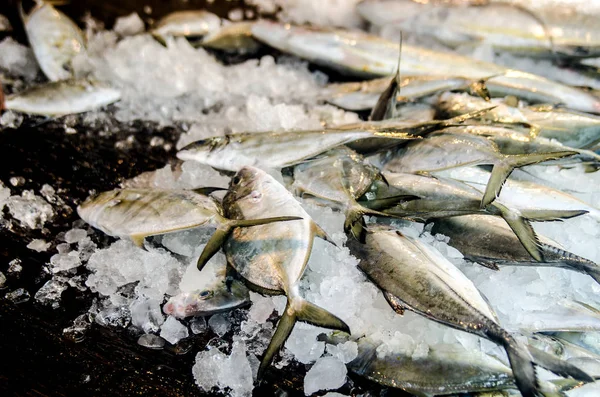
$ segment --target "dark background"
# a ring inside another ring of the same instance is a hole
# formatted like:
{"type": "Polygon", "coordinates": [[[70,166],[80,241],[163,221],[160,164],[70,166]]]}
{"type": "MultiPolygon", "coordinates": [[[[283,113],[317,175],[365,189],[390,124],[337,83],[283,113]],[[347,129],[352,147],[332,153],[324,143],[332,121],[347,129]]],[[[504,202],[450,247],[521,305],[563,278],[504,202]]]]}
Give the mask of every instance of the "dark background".
{"type": "MultiPolygon", "coordinates": [[[[5,222],[0,227],[0,269],[8,278],[6,287],[0,291],[0,396],[182,396],[203,394],[195,384],[191,372],[196,353],[217,336],[209,331],[158,351],[136,345],[140,330],[104,327],[93,324],[89,330],[75,339],[63,334],[63,329],[70,326],[76,317],[87,312],[94,298],[93,294],[70,288],[63,293],[60,308],[53,309],[34,302],[33,295],[51,277],[43,271],[43,266],[56,251],[54,240],[57,234],[70,229],[77,216],[74,209],[92,188],[99,191],[113,188],[122,180],[146,171],[162,167],[174,158],[174,151],[148,145],[152,136],[159,136],[175,144],[180,133],[179,126],[164,128],[141,122],[124,125],[112,121],[105,125],[81,124],[81,118],[49,120],[39,118],[27,118],[19,128],[0,131],[0,180],[10,187],[12,194],[19,194],[26,189],[33,189],[37,195],[44,182],[54,187],[67,205],[46,229],[33,231],[21,228],[4,209],[5,222]],[[15,304],[4,297],[5,293],[24,287],[33,297],[28,302],[15,304]],[[38,253],[25,247],[34,238],[43,238],[54,243],[47,252],[38,253]],[[23,271],[17,274],[7,274],[8,263],[15,258],[22,259],[23,271]],[[16,188],[7,183],[12,176],[25,177],[25,183],[16,188]],[[115,143],[133,135],[136,139],[129,145],[115,147],[115,143]],[[65,134],[65,125],[76,129],[76,134],[65,134]]],[[[147,24],[174,10],[205,8],[224,17],[231,8],[250,8],[241,1],[216,1],[211,4],[197,0],[147,0],[142,2],[134,0],[74,0],[58,7],[81,25],[83,17],[87,12],[110,28],[117,17],[136,11],[147,24]],[[144,6],[152,7],[150,13],[144,13],[144,6]]],[[[292,364],[283,370],[269,369],[264,382],[255,389],[254,395],[302,395],[303,377],[307,368],[300,364],[292,364]]],[[[0,0],[0,14],[9,17],[15,31],[9,34],[22,43],[27,43],[19,18],[16,0],[0,0]]],[[[342,390],[346,394],[368,393],[372,395],[401,394],[382,390],[376,385],[352,376],[342,390]]],[[[246,314],[242,309],[232,313],[234,330],[224,337],[229,340],[246,314]]],[[[96,232],[93,237],[100,247],[109,244],[111,239],[96,232]]]]}

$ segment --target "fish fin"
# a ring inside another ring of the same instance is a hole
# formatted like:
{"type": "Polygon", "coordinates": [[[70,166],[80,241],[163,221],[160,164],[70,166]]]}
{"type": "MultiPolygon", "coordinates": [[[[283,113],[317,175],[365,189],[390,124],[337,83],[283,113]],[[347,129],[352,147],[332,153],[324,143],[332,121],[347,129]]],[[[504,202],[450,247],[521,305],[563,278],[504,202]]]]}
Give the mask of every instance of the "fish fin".
{"type": "Polygon", "coordinates": [[[523,397],[540,397],[539,386],[536,378],[536,374],[533,359],[525,345],[519,342],[506,332],[500,340],[506,351],[515,380],[517,386],[523,397]]]}
{"type": "Polygon", "coordinates": [[[200,187],[202,188],[191,189],[195,192],[202,195],[209,195],[217,191],[222,191],[227,190],[227,188],[215,187],[200,187]]]}
{"type": "Polygon", "coordinates": [[[515,211],[497,203],[492,204],[501,211],[501,215],[502,217],[513,231],[520,241],[523,246],[534,259],[539,262],[544,262],[543,258],[542,249],[538,238],[534,230],[528,220],[515,211]]]}
{"type": "Polygon", "coordinates": [[[396,313],[400,315],[404,315],[404,311],[408,310],[397,297],[392,294],[388,292],[383,291],[384,298],[385,298],[388,303],[396,313]]]}
{"type": "Polygon", "coordinates": [[[275,332],[267,348],[264,353],[258,370],[257,379],[262,379],[264,372],[272,361],[275,354],[279,351],[286,341],[291,333],[296,322],[296,312],[291,307],[289,297],[285,310],[279,321],[275,332]]]}
{"type": "Polygon", "coordinates": [[[292,216],[285,216],[279,217],[258,219],[242,220],[229,220],[218,227],[210,238],[197,261],[197,267],[200,272],[208,262],[219,250],[233,229],[237,227],[248,227],[267,224],[276,222],[298,220],[303,218],[292,216]]]}
{"type": "Polygon", "coordinates": [[[148,237],[148,236],[144,234],[138,234],[134,235],[131,235],[130,237],[131,241],[138,247],[143,249],[145,238],[148,237]]]}
{"type": "Polygon", "coordinates": [[[499,195],[503,185],[514,169],[527,165],[535,164],[545,161],[557,159],[577,154],[577,152],[571,151],[565,151],[563,152],[539,153],[519,155],[503,155],[501,159],[494,164],[488,183],[481,202],[482,209],[496,199],[499,195]]]}
{"type": "MultiPolygon", "coordinates": [[[[377,210],[363,206],[356,202],[347,209],[345,214],[346,218],[344,226],[344,231],[349,232],[354,224],[356,222],[364,215],[370,215],[387,217],[394,216],[377,210]]],[[[402,202],[412,201],[421,198],[413,195],[400,195],[398,196],[393,196],[393,199],[395,199],[395,204],[402,202]]]]}
{"type": "Polygon", "coordinates": [[[496,77],[502,76],[505,74],[498,74],[490,76],[484,78],[475,80],[470,83],[468,89],[469,87],[470,94],[479,96],[487,102],[491,101],[491,96],[486,84],[487,84],[487,81],[496,77]]]}
{"type": "Polygon", "coordinates": [[[440,121],[439,125],[443,127],[447,127],[462,123],[464,121],[478,117],[496,108],[498,106],[493,106],[471,112],[470,112],[448,119],[440,121]]]}
{"type": "Polygon", "coordinates": [[[539,222],[545,222],[560,221],[580,216],[589,212],[586,210],[521,210],[521,215],[525,218],[530,221],[539,222]]]}
{"type": "Polygon", "coordinates": [[[328,311],[312,303],[301,298],[294,298],[292,304],[298,320],[304,322],[320,327],[342,331],[351,334],[350,329],[346,323],[342,320],[328,311]]]}
{"type": "Polygon", "coordinates": [[[487,268],[495,271],[499,271],[500,269],[498,265],[493,261],[489,259],[481,257],[473,257],[465,256],[465,258],[471,261],[487,268]]]}
{"type": "MultiPolygon", "coordinates": [[[[392,196],[379,199],[370,200],[366,201],[362,201],[358,204],[366,208],[372,210],[380,211],[384,211],[393,207],[399,204],[420,199],[421,197],[413,195],[399,195],[395,196],[392,196]]],[[[388,213],[386,216],[390,216],[388,213]]]]}
{"type": "Polygon", "coordinates": [[[369,121],[379,121],[393,117],[397,101],[398,94],[400,90],[401,79],[400,74],[400,69],[403,39],[402,32],[400,32],[399,50],[399,54],[396,72],[394,77],[386,88],[379,97],[369,116],[369,121]]]}
{"type": "Polygon", "coordinates": [[[328,235],[315,221],[312,222],[314,230],[316,236],[337,247],[337,245],[328,235]]]}
{"type": "Polygon", "coordinates": [[[563,360],[561,360],[552,355],[537,349],[529,345],[528,349],[533,358],[533,361],[535,365],[542,367],[555,374],[565,378],[569,377],[587,383],[594,382],[594,378],[589,375],[585,372],[577,367],[563,360]]]}

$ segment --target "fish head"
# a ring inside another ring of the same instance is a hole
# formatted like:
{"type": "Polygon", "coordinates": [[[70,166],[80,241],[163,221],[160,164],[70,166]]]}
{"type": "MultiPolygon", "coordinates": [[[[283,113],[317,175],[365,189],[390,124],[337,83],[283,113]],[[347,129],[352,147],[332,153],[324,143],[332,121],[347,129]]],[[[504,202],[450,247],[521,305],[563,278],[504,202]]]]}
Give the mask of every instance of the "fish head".
{"type": "Polygon", "coordinates": [[[184,292],[170,298],[163,307],[163,312],[168,315],[181,319],[193,316],[205,316],[239,307],[248,304],[250,300],[248,290],[242,283],[235,281],[227,288],[226,282],[222,281],[216,285],[203,289],[190,292],[184,292]]]}
{"type": "Polygon", "coordinates": [[[214,153],[225,147],[229,142],[229,138],[226,134],[225,136],[217,136],[199,140],[191,143],[182,148],[177,154],[178,158],[185,161],[190,160],[205,163],[209,160],[214,153]]]}
{"type": "Polygon", "coordinates": [[[202,314],[207,310],[203,310],[203,306],[207,306],[205,302],[210,301],[210,299],[214,297],[214,292],[208,289],[204,290],[200,290],[191,292],[185,292],[170,298],[163,308],[164,313],[175,317],[181,319],[192,316],[202,314]]]}
{"type": "Polygon", "coordinates": [[[93,194],[77,207],[77,212],[81,219],[93,225],[95,221],[104,210],[119,204],[122,201],[119,197],[121,192],[118,188],[114,190],[93,194]]]}
{"type": "Polygon", "coordinates": [[[229,213],[236,212],[236,209],[247,214],[250,214],[249,208],[256,208],[259,212],[264,202],[263,198],[270,189],[269,185],[278,183],[275,179],[271,177],[265,172],[257,168],[249,166],[244,166],[233,177],[230,182],[228,192],[223,200],[223,205],[229,213]]]}

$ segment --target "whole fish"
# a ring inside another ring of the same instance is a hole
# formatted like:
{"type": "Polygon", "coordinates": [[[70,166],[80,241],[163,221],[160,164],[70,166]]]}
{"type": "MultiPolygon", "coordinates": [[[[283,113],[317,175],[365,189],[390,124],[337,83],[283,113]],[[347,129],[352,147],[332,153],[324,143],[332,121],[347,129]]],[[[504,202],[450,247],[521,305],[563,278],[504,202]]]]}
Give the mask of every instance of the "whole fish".
{"type": "Polygon", "coordinates": [[[217,261],[212,261],[208,266],[211,270],[205,268],[205,270],[202,275],[208,278],[199,281],[198,289],[191,291],[185,291],[171,297],[163,307],[163,312],[168,315],[171,315],[177,318],[184,318],[194,316],[205,316],[228,311],[245,306],[249,306],[251,302],[248,289],[243,282],[227,275],[227,266],[225,262],[216,264],[217,261]]]}
{"type": "MultiPolygon", "coordinates": [[[[526,212],[531,209],[548,210],[581,210],[586,211],[589,215],[600,222],[600,210],[594,207],[566,192],[543,185],[535,182],[512,179],[508,179],[503,186],[502,192],[499,197],[502,203],[521,212],[526,212]]],[[[451,178],[465,183],[477,189],[483,189],[488,182],[490,174],[484,170],[474,167],[455,169],[438,173],[439,177],[451,178]]]]}
{"type": "Polygon", "coordinates": [[[230,52],[255,53],[261,46],[252,36],[251,28],[255,22],[243,22],[235,22],[223,25],[218,29],[214,29],[205,36],[203,38],[200,44],[204,47],[230,52]]]}
{"type": "Polygon", "coordinates": [[[318,326],[350,332],[348,326],[341,320],[327,311],[305,300],[300,296],[299,283],[311,254],[314,237],[317,236],[328,239],[325,233],[310,217],[286,188],[265,172],[253,167],[243,167],[232,179],[229,190],[223,201],[225,214],[232,219],[249,221],[267,216],[279,217],[288,216],[295,216],[303,219],[290,222],[248,228],[236,228],[227,239],[224,249],[228,262],[248,284],[250,288],[265,294],[286,294],[287,304],[273,337],[263,356],[259,370],[259,379],[288,337],[297,321],[304,321],[318,326]]]}
{"type": "Polygon", "coordinates": [[[371,224],[364,234],[364,244],[350,239],[348,245],[352,252],[360,259],[359,267],[383,292],[391,307],[398,311],[408,309],[439,323],[486,338],[504,348],[508,356],[516,384],[524,397],[538,396],[539,391],[534,364],[540,365],[550,370],[558,372],[563,376],[570,376],[583,381],[593,381],[593,378],[574,367],[557,359],[549,362],[538,362],[529,352],[527,346],[515,338],[498,324],[495,314],[470,280],[457,268],[432,247],[388,227],[371,224]]]}
{"type": "MultiPolygon", "coordinates": [[[[259,21],[252,28],[253,36],[268,45],[316,63],[338,69],[342,72],[365,77],[388,76],[394,73],[397,64],[398,52],[397,43],[361,32],[309,27],[303,27],[264,21],[259,21]]],[[[402,52],[402,67],[404,75],[449,76],[464,76],[474,79],[485,79],[496,75],[485,83],[492,96],[516,95],[531,102],[542,103],[563,104],[573,109],[600,114],[600,99],[582,90],[552,81],[539,76],[458,55],[425,49],[420,47],[404,45],[402,52]]]]}
{"type": "Polygon", "coordinates": [[[1,14],[0,15],[0,32],[7,32],[12,31],[12,26],[9,21],[8,18],[1,14]]]}
{"type": "MultiPolygon", "coordinates": [[[[582,215],[587,211],[538,211],[534,209],[518,212],[498,199],[483,209],[480,205],[482,192],[466,184],[446,178],[410,174],[384,173],[385,180],[389,183],[389,187],[384,187],[379,184],[375,186],[379,189],[369,201],[359,201],[361,205],[395,216],[413,220],[424,221],[432,219],[474,214],[501,216],[514,232],[527,252],[537,261],[543,261],[543,253],[535,233],[528,220],[541,221],[554,220],[582,215]],[[419,199],[398,202],[397,197],[406,195],[415,196],[419,199]]],[[[374,192],[369,192],[366,196],[372,196],[374,192]]]]}
{"type": "Polygon", "coordinates": [[[210,188],[202,188],[195,191],[187,190],[141,189],[115,189],[94,195],[85,200],[77,209],[79,216],[89,224],[109,235],[130,240],[141,247],[146,237],[174,232],[199,227],[213,227],[218,229],[210,240],[217,239],[219,247],[234,227],[256,225],[279,221],[296,220],[297,217],[284,217],[264,219],[242,220],[225,219],[221,206],[216,200],[204,193],[208,193],[220,189],[210,188]]]}
{"type": "Polygon", "coordinates": [[[387,214],[364,207],[357,203],[356,199],[364,195],[369,189],[374,181],[381,178],[379,170],[367,162],[362,156],[345,146],[340,146],[315,159],[298,164],[293,168],[294,181],[291,187],[295,194],[301,196],[307,195],[333,203],[337,204],[346,215],[345,230],[349,231],[354,223],[364,214],[384,216],[387,214]]]}
{"type": "MultiPolygon", "coordinates": [[[[481,119],[485,121],[504,124],[530,125],[539,131],[539,136],[557,140],[566,145],[580,148],[584,148],[600,141],[600,117],[571,111],[564,109],[556,109],[549,107],[516,108],[498,102],[497,107],[482,115],[481,119]]],[[[485,108],[489,108],[490,104],[478,98],[460,94],[445,93],[439,97],[438,107],[442,112],[450,116],[454,116],[485,108]]]]}
{"type": "Polygon", "coordinates": [[[400,120],[388,120],[380,122],[363,122],[344,125],[329,129],[319,130],[304,130],[272,132],[238,133],[204,139],[192,143],[184,147],[176,154],[180,160],[193,160],[221,170],[236,171],[247,165],[271,169],[279,169],[297,164],[339,146],[361,140],[366,141],[369,148],[373,146],[380,150],[393,146],[427,133],[478,116],[479,112],[447,120],[421,122],[400,120]]]}
{"type": "Polygon", "coordinates": [[[553,58],[557,56],[572,58],[592,57],[600,55],[600,31],[597,27],[597,16],[584,14],[568,14],[559,9],[550,8],[535,12],[514,4],[492,4],[482,7],[458,7],[450,5],[430,4],[422,4],[409,0],[364,1],[357,6],[358,12],[368,21],[377,25],[392,25],[414,34],[431,36],[446,45],[454,48],[466,45],[473,46],[484,44],[491,46],[494,50],[532,57],[553,58]]]}
{"type": "Polygon", "coordinates": [[[169,14],[160,19],[151,31],[151,34],[160,41],[165,42],[168,37],[182,37],[191,38],[205,36],[220,29],[221,25],[221,19],[216,15],[204,10],[185,10],[183,11],[177,11],[169,14]]]}
{"type": "Polygon", "coordinates": [[[24,91],[5,97],[4,108],[25,113],[49,116],[60,116],[90,111],[111,104],[121,99],[120,91],[98,82],[82,79],[77,80],[63,80],[34,86],[24,91]]]}
{"type": "Polygon", "coordinates": [[[41,69],[50,81],[65,80],[73,77],[72,60],[78,55],[85,52],[85,41],[82,33],[79,28],[71,19],[48,3],[39,0],[29,14],[25,14],[20,3],[21,18],[31,47],[41,69]]]}
{"type": "Polygon", "coordinates": [[[392,172],[417,173],[431,172],[470,165],[493,165],[490,178],[481,201],[482,208],[489,204],[500,194],[503,184],[515,168],[570,156],[578,152],[568,151],[545,153],[535,153],[523,155],[506,155],[501,153],[494,142],[481,136],[460,133],[444,132],[437,132],[417,142],[410,142],[394,152],[392,157],[385,166],[384,170],[392,172]]]}
{"type": "Polygon", "coordinates": [[[498,269],[498,265],[521,266],[552,266],[564,268],[588,274],[600,284],[600,266],[594,262],[564,250],[558,243],[542,235],[537,234],[538,244],[541,250],[543,261],[539,262],[535,261],[522,245],[511,229],[501,220],[494,217],[479,215],[467,215],[436,220],[431,233],[440,234],[450,237],[449,245],[457,249],[468,259],[494,269],[498,269]]]}
{"type": "MultiPolygon", "coordinates": [[[[394,78],[384,77],[360,82],[332,83],[325,87],[320,95],[322,99],[334,105],[347,110],[358,111],[370,110],[375,106],[379,97],[394,78]]],[[[445,91],[469,91],[487,98],[482,79],[473,80],[462,77],[434,76],[407,76],[399,79],[399,91],[395,99],[400,102],[413,101],[445,91]]]]}

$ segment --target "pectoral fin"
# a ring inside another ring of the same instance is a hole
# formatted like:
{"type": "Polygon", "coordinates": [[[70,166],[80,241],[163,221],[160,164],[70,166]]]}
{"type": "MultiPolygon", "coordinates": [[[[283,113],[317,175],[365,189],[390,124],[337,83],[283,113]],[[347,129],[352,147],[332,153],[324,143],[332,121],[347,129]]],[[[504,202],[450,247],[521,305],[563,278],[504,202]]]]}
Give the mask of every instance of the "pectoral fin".
{"type": "Polygon", "coordinates": [[[316,222],[312,222],[312,223],[314,230],[316,236],[332,244],[337,247],[337,245],[328,235],[316,222]]]}

